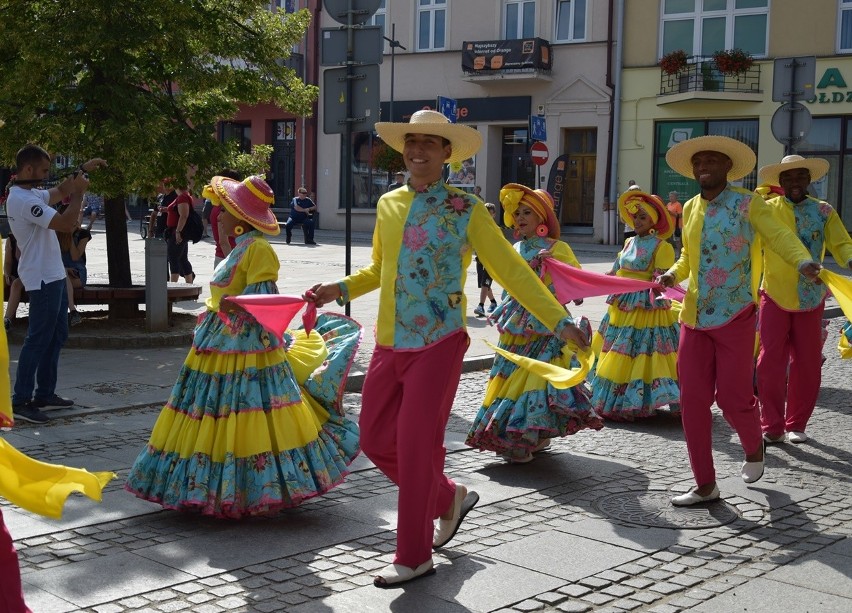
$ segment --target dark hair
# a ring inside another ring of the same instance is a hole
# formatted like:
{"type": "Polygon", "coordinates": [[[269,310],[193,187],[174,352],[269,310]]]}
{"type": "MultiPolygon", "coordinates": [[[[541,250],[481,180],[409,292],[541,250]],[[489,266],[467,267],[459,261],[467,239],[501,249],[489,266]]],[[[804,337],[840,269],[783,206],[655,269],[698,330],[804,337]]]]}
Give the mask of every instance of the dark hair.
{"type": "Polygon", "coordinates": [[[22,170],[23,167],[29,165],[33,165],[44,160],[50,161],[51,157],[49,153],[41,147],[34,144],[27,144],[18,151],[16,155],[16,166],[18,171],[22,170]]]}
{"type": "Polygon", "coordinates": [[[232,169],[227,168],[220,171],[217,175],[239,181],[243,181],[243,177],[241,173],[237,171],[232,169]]]}

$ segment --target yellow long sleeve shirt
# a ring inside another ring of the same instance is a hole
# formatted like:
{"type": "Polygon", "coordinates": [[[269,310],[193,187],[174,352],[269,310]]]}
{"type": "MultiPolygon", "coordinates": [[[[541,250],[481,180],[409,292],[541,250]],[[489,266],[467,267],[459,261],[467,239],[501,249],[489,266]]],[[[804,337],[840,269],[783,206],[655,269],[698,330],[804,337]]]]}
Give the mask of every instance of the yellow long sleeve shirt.
{"type": "MultiPolygon", "coordinates": [[[[849,267],[852,263],[852,239],[835,211],[828,203],[809,197],[799,203],[794,203],[782,195],[766,202],[774,219],[794,232],[809,251],[813,260],[822,262],[825,256],[826,248],[831,252],[838,264],[849,267]]],[[[825,284],[815,284],[801,276],[797,270],[770,248],[766,247],[764,251],[764,276],[762,284],[763,291],[781,308],[790,311],[811,310],[818,307],[825,298],[827,290],[825,284]]]]}
{"type": "Polygon", "coordinates": [[[679,320],[691,327],[701,329],[716,328],[727,323],[750,304],[757,304],[762,271],[762,243],[766,244],[786,263],[796,269],[813,259],[794,233],[774,217],[770,208],[761,197],[745,189],[729,185],[712,201],[707,201],[698,194],[684,205],[683,247],[679,259],[668,272],[674,275],[676,282],[690,278],[679,320]]]}
{"type": "Polygon", "coordinates": [[[465,277],[474,251],[493,278],[550,329],[558,333],[573,321],[564,308],[546,288],[526,262],[512,247],[478,198],[438,181],[417,192],[409,185],[383,195],[378,203],[371,264],[338,282],[342,294],[339,303],[344,303],[380,287],[376,335],[377,345],[400,350],[422,349],[466,327],[465,277]]]}

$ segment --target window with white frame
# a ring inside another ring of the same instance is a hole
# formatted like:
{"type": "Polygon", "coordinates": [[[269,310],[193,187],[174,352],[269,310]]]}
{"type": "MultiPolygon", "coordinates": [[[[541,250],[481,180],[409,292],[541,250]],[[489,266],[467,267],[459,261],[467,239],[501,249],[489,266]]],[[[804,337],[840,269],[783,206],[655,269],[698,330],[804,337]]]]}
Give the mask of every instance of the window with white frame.
{"type": "Polygon", "coordinates": [[[387,16],[387,7],[386,9],[387,0],[381,0],[379,7],[370,20],[370,25],[382,27],[382,35],[387,36],[386,20],[387,16]]]}
{"type": "Polygon", "coordinates": [[[769,0],[662,0],[661,56],[679,49],[685,50],[688,55],[711,56],[715,51],[736,48],[741,49],[756,57],[765,57],[767,51],[769,0]]]}
{"type": "Polygon", "coordinates": [[[838,53],[852,53],[852,0],[840,0],[839,5],[839,10],[837,42],[838,53]]]}
{"type": "Polygon", "coordinates": [[[299,0],[270,0],[269,5],[270,11],[275,12],[287,12],[291,13],[298,9],[299,0]]]}
{"type": "Polygon", "coordinates": [[[586,35],[587,0],[556,0],[556,16],[554,42],[572,42],[585,41],[586,35]]]}
{"type": "Polygon", "coordinates": [[[448,0],[417,0],[417,51],[426,51],[441,50],[445,48],[447,8],[448,0]]]}
{"type": "Polygon", "coordinates": [[[504,23],[504,36],[506,40],[528,38],[535,37],[535,0],[504,0],[504,9],[503,13],[504,23]]]}

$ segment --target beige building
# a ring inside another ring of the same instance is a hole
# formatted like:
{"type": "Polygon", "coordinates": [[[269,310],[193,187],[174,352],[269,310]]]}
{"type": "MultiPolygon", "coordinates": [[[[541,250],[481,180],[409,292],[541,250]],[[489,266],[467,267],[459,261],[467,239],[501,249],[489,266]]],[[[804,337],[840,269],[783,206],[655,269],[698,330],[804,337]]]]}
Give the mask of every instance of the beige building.
{"type": "MultiPolygon", "coordinates": [[[[553,190],[565,231],[586,235],[590,241],[600,235],[603,222],[602,205],[606,190],[611,110],[612,78],[608,70],[608,43],[612,30],[609,0],[426,0],[406,2],[387,0],[371,21],[382,26],[388,39],[393,35],[404,49],[385,44],[384,61],[380,68],[382,119],[390,120],[390,102],[393,97],[393,120],[404,121],[418,108],[434,108],[438,95],[458,101],[458,120],[479,130],[484,144],[476,157],[450,172],[449,181],[468,190],[480,185],[484,198],[496,203],[501,185],[512,181],[553,190]],[[530,116],[543,117],[549,158],[542,166],[535,165],[530,154],[530,116]]],[[[375,223],[375,203],[388,184],[389,176],[369,169],[374,143],[366,132],[354,137],[354,191],[351,201],[353,230],[371,230],[375,223]]],[[[340,196],[341,135],[318,133],[318,197],[323,228],[343,229],[345,224],[345,205],[340,196]]],[[[322,27],[338,25],[323,11],[322,27]]],[[[655,64],[655,48],[650,50],[648,64],[655,64]]],[[[321,127],[324,121],[322,103],[318,105],[321,127]]]]}
{"type": "MultiPolygon", "coordinates": [[[[618,141],[617,184],[624,190],[629,178],[665,197],[673,189],[684,199],[696,194],[698,185],[673,173],[664,162],[666,150],[681,139],[706,134],[730,135],[754,147],[760,166],[779,161],[786,152],[827,158],[831,163],[829,175],[812,187],[814,194],[834,204],[847,228],[852,228],[852,0],[813,0],[806,3],[794,0],[633,0],[625,2],[625,27],[618,141]],[[816,58],[802,61],[804,71],[809,63],[815,66],[814,79],[804,84],[802,104],[808,113],[797,112],[791,123],[790,112],[778,110],[782,102],[773,100],[773,89],[782,95],[793,89],[781,72],[777,85],[774,81],[775,58],[816,58]],[[755,59],[754,65],[738,74],[723,73],[725,58],[713,58],[717,49],[744,49],[755,59]],[[690,59],[681,69],[668,74],[658,64],[662,56],[681,49],[690,59]],[[773,125],[781,138],[794,138],[783,143],[773,137],[773,125]]],[[[756,172],[743,180],[745,187],[755,188],[756,172]]]]}

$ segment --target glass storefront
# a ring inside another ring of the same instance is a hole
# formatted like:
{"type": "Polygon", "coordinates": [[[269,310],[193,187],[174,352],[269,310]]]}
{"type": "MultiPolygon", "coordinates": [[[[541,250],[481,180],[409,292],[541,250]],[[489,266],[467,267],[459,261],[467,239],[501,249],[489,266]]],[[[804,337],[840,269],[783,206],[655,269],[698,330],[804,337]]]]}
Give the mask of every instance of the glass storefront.
{"type": "Polygon", "coordinates": [[[852,228],[852,205],[844,207],[844,200],[847,195],[852,196],[852,117],[814,117],[811,129],[806,139],[797,144],[796,153],[805,157],[819,157],[827,159],[831,167],[825,177],[811,185],[810,191],[814,196],[827,201],[834,207],[847,229],[852,228]]]}

